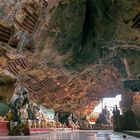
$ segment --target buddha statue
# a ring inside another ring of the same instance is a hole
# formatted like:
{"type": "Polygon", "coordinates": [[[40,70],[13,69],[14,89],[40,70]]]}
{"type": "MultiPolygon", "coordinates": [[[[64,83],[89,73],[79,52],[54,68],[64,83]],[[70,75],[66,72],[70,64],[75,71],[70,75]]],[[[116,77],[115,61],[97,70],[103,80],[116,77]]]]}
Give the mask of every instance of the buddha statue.
{"type": "Polygon", "coordinates": [[[36,123],[37,122],[33,121],[31,126],[32,128],[36,128],[36,123]]]}
{"type": "Polygon", "coordinates": [[[40,125],[41,128],[44,128],[44,122],[45,121],[41,120],[40,125]]]}
{"type": "Polygon", "coordinates": [[[13,115],[11,110],[10,109],[6,115],[6,120],[8,121],[12,121],[13,119],[13,115]]]}
{"type": "Polygon", "coordinates": [[[30,128],[30,125],[28,117],[26,120],[25,126],[26,128],[30,128]]]}
{"type": "Polygon", "coordinates": [[[36,123],[36,128],[40,128],[40,124],[39,119],[36,123]]]}

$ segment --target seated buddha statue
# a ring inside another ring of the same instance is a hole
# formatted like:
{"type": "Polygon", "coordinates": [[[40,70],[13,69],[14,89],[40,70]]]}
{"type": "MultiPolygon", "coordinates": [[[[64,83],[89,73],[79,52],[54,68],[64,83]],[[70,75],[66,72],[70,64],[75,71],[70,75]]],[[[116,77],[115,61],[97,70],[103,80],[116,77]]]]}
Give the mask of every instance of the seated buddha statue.
{"type": "Polygon", "coordinates": [[[6,115],[6,120],[9,121],[13,120],[13,115],[11,110],[10,109],[6,115]]]}

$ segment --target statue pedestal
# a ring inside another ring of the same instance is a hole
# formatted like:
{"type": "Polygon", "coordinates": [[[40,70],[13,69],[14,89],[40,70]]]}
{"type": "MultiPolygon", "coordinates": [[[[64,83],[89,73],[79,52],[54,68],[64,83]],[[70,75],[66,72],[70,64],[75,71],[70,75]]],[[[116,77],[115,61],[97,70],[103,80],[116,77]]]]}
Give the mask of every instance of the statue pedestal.
{"type": "Polygon", "coordinates": [[[45,134],[48,133],[52,131],[69,131],[72,129],[68,128],[31,128],[29,129],[30,135],[40,134],[44,134],[43,133],[45,134]]]}
{"type": "Polygon", "coordinates": [[[9,126],[10,128],[9,123],[10,125],[9,121],[0,121],[0,136],[8,136],[9,132],[9,126]]]}

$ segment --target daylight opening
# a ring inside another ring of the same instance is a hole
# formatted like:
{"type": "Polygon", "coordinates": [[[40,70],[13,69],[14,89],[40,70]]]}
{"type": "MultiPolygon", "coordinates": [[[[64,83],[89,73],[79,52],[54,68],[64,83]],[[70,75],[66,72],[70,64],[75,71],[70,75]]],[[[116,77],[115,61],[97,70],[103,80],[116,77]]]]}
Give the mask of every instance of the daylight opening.
{"type": "MultiPolygon", "coordinates": [[[[92,124],[94,124],[97,120],[98,119],[100,114],[101,114],[104,109],[108,112],[108,119],[111,119],[113,115],[113,107],[114,109],[117,105],[117,107],[120,112],[121,115],[120,103],[121,105],[121,95],[117,95],[116,97],[112,98],[103,98],[103,100],[101,100],[100,104],[97,106],[95,108],[89,118],[89,122],[92,124]]],[[[110,122],[112,121],[110,120],[109,120],[110,122]]]]}

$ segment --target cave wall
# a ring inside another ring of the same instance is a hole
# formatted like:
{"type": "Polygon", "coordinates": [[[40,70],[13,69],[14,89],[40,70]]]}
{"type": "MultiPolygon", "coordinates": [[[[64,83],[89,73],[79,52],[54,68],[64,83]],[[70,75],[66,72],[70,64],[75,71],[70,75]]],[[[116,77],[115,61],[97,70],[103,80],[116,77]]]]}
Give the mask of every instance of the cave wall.
{"type": "MultiPolygon", "coordinates": [[[[21,43],[17,50],[11,51],[16,57],[20,57],[24,56],[30,64],[25,67],[27,68],[19,68],[19,65],[16,65],[17,71],[16,76],[25,82],[28,81],[33,82],[35,89],[39,88],[37,83],[41,83],[46,77],[51,79],[54,86],[62,86],[62,93],[68,93],[69,97],[65,97],[59,101],[53,100],[51,99],[57,96],[59,90],[56,92],[48,93],[45,88],[39,92],[36,91],[29,95],[33,96],[41,92],[42,96],[37,95],[43,99],[39,100],[40,103],[48,104],[48,107],[52,107],[53,104],[56,110],[63,110],[70,111],[75,109],[75,112],[86,112],[86,109],[91,108],[91,110],[97,105],[101,97],[108,96],[115,96],[118,92],[124,94],[121,80],[128,78],[124,62],[123,63],[124,58],[127,58],[129,67],[133,67],[132,63],[135,63],[135,70],[132,70],[132,75],[139,75],[139,70],[137,66],[139,63],[130,61],[135,55],[140,56],[140,50],[139,48],[140,44],[139,32],[138,28],[133,26],[134,24],[133,18],[136,16],[139,11],[139,0],[96,0],[48,0],[48,7],[40,6],[40,1],[36,1],[40,8],[37,8],[36,13],[32,14],[30,18],[38,14],[32,33],[28,39],[33,41],[33,51],[27,51],[21,43]],[[66,74],[69,80],[59,85],[57,85],[57,75],[64,77],[66,74]],[[35,81],[32,77],[37,77],[40,81],[35,81]],[[65,85],[69,90],[65,89],[65,85]],[[36,73],[32,72],[29,71],[36,71],[36,73]],[[80,107],[82,103],[83,108],[80,107]]],[[[24,13],[19,6],[19,12],[15,14],[21,24],[24,20],[24,13]]],[[[3,21],[2,19],[1,24],[3,23],[6,29],[11,31],[11,24],[16,25],[10,21],[3,21]]],[[[20,6],[25,6],[33,1],[19,1],[20,6]]],[[[8,62],[16,61],[16,58],[9,57],[12,59],[6,61],[5,66],[11,64],[8,62]]],[[[7,44],[3,46],[7,51],[11,47],[7,44]]],[[[20,33],[16,27],[15,33],[20,33]]],[[[21,40],[25,39],[22,35],[21,40]]],[[[132,59],[135,61],[136,58],[132,59]]],[[[4,12],[7,8],[6,6],[4,12]]],[[[24,29],[23,35],[25,33],[24,29]]]]}
{"type": "Polygon", "coordinates": [[[43,25],[43,27],[39,25],[35,35],[33,36],[39,36],[39,40],[37,44],[35,46],[36,53],[39,58],[43,60],[43,62],[48,64],[49,65],[62,65],[63,61],[68,57],[71,56],[72,49],[80,46],[82,34],[83,26],[85,18],[86,4],[86,0],[75,0],[77,1],[71,0],[62,0],[54,2],[49,2],[48,5],[45,17],[46,19],[43,23],[41,22],[43,25]]]}
{"type": "Polygon", "coordinates": [[[16,81],[17,80],[13,79],[9,76],[0,76],[0,97],[2,102],[6,102],[10,100],[13,95],[15,89],[15,85],[14,85],[16,81]]]}
{"type": "Polygon", "coordinates": [[[139,11],[139,0],[130,1],[130,0],[82,0],[61,0],[54,3],[50,3],[48,7],[44,26],[39,26],[35,36],[35,38],[38,34],[39,40],[35,46],[37,55],[44,63],[51,65],[60,65],[71,69],[84,69],[90,64],[101,63],[108,64],[113,67],[116,67],[125,78],[128,76],[125,70],[125,66],[122,60],[126,55],[132,54],[132,56],[137,53],[139,56],[140,52],[139,50],[134,51],[140,44],[139,32],[140,32],[137,28],[132,28],[133,23],[132,19],[136,16],[139,11]],[[135,48],[133,49],[128,51],[129,47],[135,48]],[[49,13],[49,18],[47,17],[49,13]]]}
{"type": "Polygon", "coordinates": [[[15,90],[15,86],[13,85],[0,85],[0,102],[9,103],[12,97],[15,90]]]}

